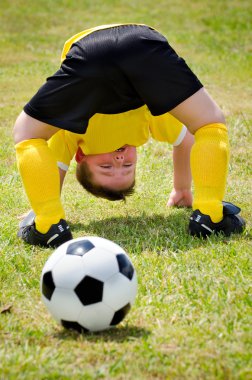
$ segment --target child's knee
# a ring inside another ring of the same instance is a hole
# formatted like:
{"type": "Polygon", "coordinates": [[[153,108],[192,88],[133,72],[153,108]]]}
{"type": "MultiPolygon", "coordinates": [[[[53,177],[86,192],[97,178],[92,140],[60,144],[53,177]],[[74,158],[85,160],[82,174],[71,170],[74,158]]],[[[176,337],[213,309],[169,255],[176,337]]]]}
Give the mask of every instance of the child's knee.
{"type": "Polygon", "coordinates": [[[16,144],[22,141],[29,139],[28,132],[26,128],[25,129],[25,124],[21,113],[16,120],[13,130],[13,135],[14,143],[16,144]]]}
{"type": "Polygon", "coordinates": [[[217,106],[216,106],[209,115],[207,119],[205,120],[203,119],[201,123],[198,124],[198,126],[194,127],[193,134],[194,134],[199,130],[206,127],[207,128],[214,128],[219,127],[222,129],[224,128],[227,132],[227,129],[225,117],[221,109],[217,106]]]}
{"type": "Polygon", "coordinates": [[[60,129],[40,121],[28,115],[23,111],[18,117],[15,123],[13,131],[13,136],[15,144],[25,140],[34,139],[42,139],[47,140],[60,129]]]}
{"type": "Polygon", "coordinates": [[[226,122],[224,114],[221,109],[217,106],[213,116],[213,122],[212,120],[211,124],[217,123],[226,124],[226,122]]]}

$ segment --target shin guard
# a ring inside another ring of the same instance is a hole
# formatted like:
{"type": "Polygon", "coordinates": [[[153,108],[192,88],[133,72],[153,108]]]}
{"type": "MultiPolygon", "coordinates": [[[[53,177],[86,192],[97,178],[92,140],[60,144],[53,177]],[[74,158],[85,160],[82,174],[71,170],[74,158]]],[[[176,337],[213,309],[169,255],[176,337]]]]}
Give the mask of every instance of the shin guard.
{"type": "Polygon", "coordinates": [[[35,222],[37,230],[42,233],[46,233],[52,224],[58,223],[60,219],[66,219],[60,198],[60,184],[59,173],[56,162],[45,140],[41,139],[29,139],[16,144],[16,154],[18,167],[23,183],[24,188],[30,202],[32,208],[36,215],[35,222]]]}
{"type": "Polygon", "coordinates": [[[191,167],[195,190],[195,193],[193,205],[193,210],[197,209],[202,213],[210,216],[211,220],[215,223],[220,222],[223,217],[223,207],[222,202],[224,195],[228,168],[229,156],[229,146],[227,128],[224,124],[218,123],[207,125],[197,130],[195,134],[195,143],[192,148],[191,155],[191,167]]]}

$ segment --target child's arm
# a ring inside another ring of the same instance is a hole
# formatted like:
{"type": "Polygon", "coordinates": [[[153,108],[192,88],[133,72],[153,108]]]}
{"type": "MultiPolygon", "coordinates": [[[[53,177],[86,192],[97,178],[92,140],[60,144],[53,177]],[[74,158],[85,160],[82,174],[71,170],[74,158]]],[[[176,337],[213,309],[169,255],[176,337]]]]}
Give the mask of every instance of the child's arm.
{"type": "Polygon", "coordinates": [[[194,137],[188,130],[185,136],[181,143],[173,148],[173,159],[174,173],[173,177],[174,185],[172,192],[171,192],[166,206],[171,206],[192,207],[192,196],[191,185],[192,181],[190,165],[190,156],[191,148],[194,142],[194,137]]]}

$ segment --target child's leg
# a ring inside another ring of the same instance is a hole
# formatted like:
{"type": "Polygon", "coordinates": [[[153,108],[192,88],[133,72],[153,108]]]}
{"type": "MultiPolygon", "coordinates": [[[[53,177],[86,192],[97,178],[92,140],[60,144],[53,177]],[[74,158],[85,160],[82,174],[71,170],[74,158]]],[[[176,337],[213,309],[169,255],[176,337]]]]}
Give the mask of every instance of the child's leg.
{"type": "Polygon", "coordinates": [[[17,120],[14,129],[14,137],[16,145],[17,164],[21,175],[24,187],[32,208],[36,215],[35,224],[38,231],[42,233],[46,233],[52,224],[58,223],[60,219],[64,219],[65,217],[60,198],[60,186],[59,173],[56,162],[47,144],[46,140],[53,134],[57,132],[57,128],[55,128],[32,118],[23,112],[17,120]]]}
{"type": "Polygon", "coordinates": [[[223,209],[222,202],[224,197],[229,157],[229,148],[227,130],[222,112],[203,88],[171,111],[174,116],[182,121],[195,136],[195,143],[192,149],[191,156],[191,167],[195,190],[195,195],[193,205],[194,210],[198,209],[204,214],[209,215],[214,223],[220,222],[223,217],[223,209]]]}

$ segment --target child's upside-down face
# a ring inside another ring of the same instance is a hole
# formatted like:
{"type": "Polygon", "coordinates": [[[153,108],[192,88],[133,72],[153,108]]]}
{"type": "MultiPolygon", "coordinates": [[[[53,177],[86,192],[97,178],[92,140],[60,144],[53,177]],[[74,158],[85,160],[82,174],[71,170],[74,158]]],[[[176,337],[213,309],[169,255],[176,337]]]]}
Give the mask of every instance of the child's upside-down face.
{"type": "Polygon", "coordinates": [[[137,159],[136,147],[128,145],[126,145],[113,152],[109,153],[98,154],[92,155],[86,155],[82,154],[78,161],[80,163],[85,161],[89,168],[90,172],[92,172],[92,182],[98,185],[115,190],[123,190],[129,187],[133,183],[135,176],[135,171],[137,159]]]}

